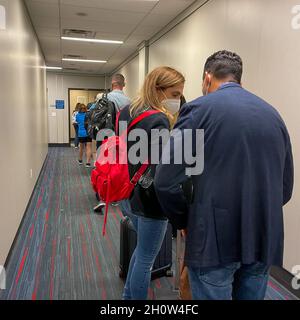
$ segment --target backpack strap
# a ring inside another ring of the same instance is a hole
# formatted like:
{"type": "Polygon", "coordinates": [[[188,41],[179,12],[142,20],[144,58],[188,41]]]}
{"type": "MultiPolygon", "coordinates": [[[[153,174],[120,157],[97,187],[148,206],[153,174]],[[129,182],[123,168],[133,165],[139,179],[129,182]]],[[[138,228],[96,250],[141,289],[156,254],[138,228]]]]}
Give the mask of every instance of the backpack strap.
{"type": "Polygon", "coordinates": [[[127,133],[138,123],[142,121],[144,119],[154,114],[160,113],[160,111],[156,110],[148,110],[150,111],[146,111],[139,115],[139,116],[132,120],[127,129],[127,133]]]}
{"type": "MultiPolygon", "coordinates": [[[[144,119],[154,114],[160,113],[160,111],[154,110],[150,110],[144,112],[134,119],[130,124],[127,130],[127,134],[136,124],[140,122],[144,119]]],[[[131,183],[135,185],[137,184],[139,180],[147,169],[149,165],[149,161],[147,159],[141,166],[137,172],[136,172],[131,180],[131,183]]]]}
{"type": "MultiPolygon", "coordinates": [[[[105,236],[106,232],[107,219],[108,215],[109,203],[108,199],[106,202],[105,209],[104,219],[102,231],[103,236],[105,236]]],[[[108,178],[107,193],[109,197],[110,189],[110,181],[108,178]]]]}
{"type": "Polygon", "coordinates": [[[131,183],[134,185],[136,185],[148,167],[149,165],[148,161],[145,161],[141,166],[137,172],[136,172],[131,180],[131,183]]]}
{"type": "MultiPolygon", "coordinates": [[[[160,113],[160,111],[154,110],[150,110],[144,112],[134,119],[132,120],[127,129],[127,133],[138,123],[144,119],[154,114],[160,113]]],[[[116,135],[119,135],[119,131],[118,133],[119,127],[119,120],[121,112],[122,111],[119,111],[116,116],[115,131],[116,135]]]]}
{"type": "Polygon", "coordinates": [[[118,111],[120,112],[117,112],[116,118],[115,129],[115,134],[118,135],[119,135],[119,131],[118,133],[119,127],[119,123],[120,113],[122,112],[118,111]]]}
{"type": "MultiPolygon", "coordinates": [[[[102,96],[102,98],[108,99],[107,98],[108,92],[106,91],[105,91],[102,96]]],[[[101,100],[101,99],[100,98],[100,100],[101,100]]]]}

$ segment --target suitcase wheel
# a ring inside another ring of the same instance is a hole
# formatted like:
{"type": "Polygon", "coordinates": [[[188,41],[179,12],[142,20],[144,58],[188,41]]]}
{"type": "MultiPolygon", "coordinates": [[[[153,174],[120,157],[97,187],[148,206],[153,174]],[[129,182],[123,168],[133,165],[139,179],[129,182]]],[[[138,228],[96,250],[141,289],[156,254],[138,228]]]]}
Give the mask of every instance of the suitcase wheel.
{"type": "Polygon", "coordinates": [[[125,272],[122,270],[120,270],[119,273],[119,277],[121,278],[125,278],[126,276],[125,272]]]}

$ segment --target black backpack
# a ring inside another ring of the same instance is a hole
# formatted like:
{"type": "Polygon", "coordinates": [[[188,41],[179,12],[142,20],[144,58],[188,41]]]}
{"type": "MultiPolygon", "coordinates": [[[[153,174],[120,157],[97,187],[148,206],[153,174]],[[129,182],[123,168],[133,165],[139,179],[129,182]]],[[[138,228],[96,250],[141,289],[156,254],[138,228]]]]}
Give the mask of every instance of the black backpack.
{"type": "Polygon", "coordinates": [[[92,139],[96,140],[96,137],[99,130],[104,129],[110,129],[114,131],[114,129],[116,118],[116,111],[115,104],[107,98],[106,92],[101,99],[97,103],[94,109],[90,110],[86,113],[85,124],[86,129],[88,134],[92,139]]]}

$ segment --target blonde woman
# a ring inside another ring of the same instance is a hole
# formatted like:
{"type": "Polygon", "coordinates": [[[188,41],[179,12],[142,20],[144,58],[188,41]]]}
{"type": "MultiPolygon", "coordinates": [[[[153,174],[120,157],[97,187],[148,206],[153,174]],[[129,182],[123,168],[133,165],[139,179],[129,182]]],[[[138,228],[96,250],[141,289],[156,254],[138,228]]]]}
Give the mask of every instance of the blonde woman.
{"type": "MultiPolygon", "coordinates": [[[[164,215],[157,199],[153,184],[153,178],[155,174],[156,164],[150,164],[147,173],[147,181],[146,185],[141,178],[134,190],[130,200],[131,210],[126,210],[125,214],[129,215],[137,232],[137,245],[130,262],[129,269],[123,295],[123,300],[143,300],[147,299],[148,288],[150,284],[151,276],[151,268],[160,249],[167,230],[168,220],[164,215]]],[[[183,75],[174,69],[167,67],[158,67],[151,72],[146,78],[142,89],[139,96],[135,99],[131,105],[123,109],[120,114],[119,121],[125,121],[129,123],[136,117],[146,111],[153,109],[161,112],[152,115],[138,123],[134,129],[144,129],[148,136],[148,144],[141,146],[148,151],[148,160],[151,160],[151,144],[160,142],[152,142],[150,138],[152,129],[170,129],[175,122],[175,119],[180,107],[180,100],[183,93],[185,80],[183,75]]],[[[130,159],[128,160],[130,177],[132,178],[142,164],[131,164],[130,159]]],[[[128,141],[128,150],[136,142],[128,141]]],[[[125,203],[121,204],[124,210],[125,203]]]]}

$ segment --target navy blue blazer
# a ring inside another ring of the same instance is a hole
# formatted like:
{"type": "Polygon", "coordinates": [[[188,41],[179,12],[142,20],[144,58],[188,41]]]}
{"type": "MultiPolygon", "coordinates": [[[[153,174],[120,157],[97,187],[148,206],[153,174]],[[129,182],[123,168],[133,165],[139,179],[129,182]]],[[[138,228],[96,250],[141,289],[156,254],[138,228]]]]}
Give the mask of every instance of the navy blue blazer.
{"type": "MultiPolygon", "coordinates": [[[[171,164],[160,164],[157,168],[155,179],[155,190],[165,214],[178,229],[187,228],[185,262],[190,267],[212,267],[234,262],[248,264],[260,261],[269,265],[282,265],[284,244],[283,207],[291,198],[293,186],[293,164],[291,144],[288,132],[284,123],[278,112],[266,102],[234,83],[227,83],[215,92],[195,100],[183,106],[175,128],[182,131],[188,127],[194,133],[196,129],[204,129],[204,169],[202,174],[192,176],[193,188],[192,202],[188,203],[182,187],[188,178],[185,171],[187,164],[172,164],[174,149],[178,135],[170,139],[171,151],[171,164]]],[[[192,152],[195,153],[196,144],[192,143],[192,152]]]]}

